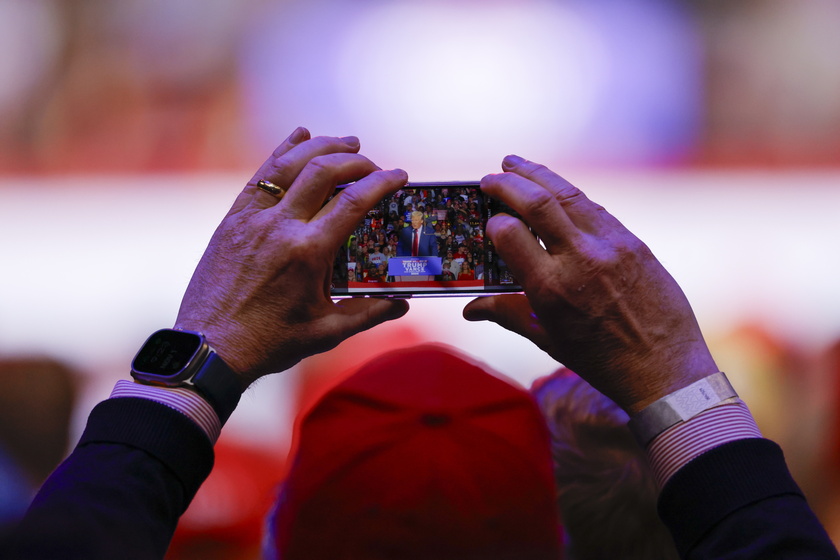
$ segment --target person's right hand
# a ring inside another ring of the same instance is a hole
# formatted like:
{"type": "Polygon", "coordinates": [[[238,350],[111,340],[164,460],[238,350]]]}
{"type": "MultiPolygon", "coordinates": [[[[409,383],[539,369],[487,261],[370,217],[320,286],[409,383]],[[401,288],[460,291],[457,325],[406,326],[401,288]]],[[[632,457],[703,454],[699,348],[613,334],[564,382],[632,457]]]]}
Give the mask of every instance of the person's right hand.
{"type": "Polygon", "coordinates": [[[488,222],[487,233],[525,291],[525,295],[504,295],[479,298],[467,304],[463,315],[469,320],[490,320],[526,337],[632,414],[663,396],[718,371],[683,292],[647,247],[612,216],[559,176],[543,166],[510,155],[502,162],[505,173],[485,176],[480,184],[483,192],[512,206],[544,241],[544,249],[521,221],[508,215],[497,215],[488,222]]]}
{"type": "Polygon", "coordinates": [[[403,301],[369,298],[354,298],[332,302],[329,291],[334,260],[338,250],[371,207],[407,182],[407,174],[401,170],[384,171],[359,153],[358,138],[311,137],[306,129],[299,128],[276,149],[240,194],[214,234],[194,274],[182,301],[175,328],[202,332],[221,358],[240,375],[243,389],[260,376],[287,369],[305,357],[329,349],[356,333],[405,314],[409,306],[403,301]],[[286,191],[281,200],[257,188],[259,180],[269,180],[286,191]],[[339,195],[326,202],[338,185],[352,182],[339,195]]]}

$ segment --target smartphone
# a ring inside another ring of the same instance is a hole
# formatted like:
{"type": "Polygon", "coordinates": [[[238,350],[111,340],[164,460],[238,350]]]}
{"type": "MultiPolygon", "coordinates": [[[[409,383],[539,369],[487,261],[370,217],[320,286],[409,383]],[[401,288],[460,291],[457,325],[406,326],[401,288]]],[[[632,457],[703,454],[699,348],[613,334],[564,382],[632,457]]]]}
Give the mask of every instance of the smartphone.
{"type": "Polygon", "coordinates": [[[428,296],[469,296],[523,291],[485,233],[487,221],[498,212],[517,214],[507,205],[483,195],[477,182],[463,182],[411,183],[380,201],[366,215],[339,250],[335,260],[331,289],[331,297],[378,296],[409,297],[428,296]]]}

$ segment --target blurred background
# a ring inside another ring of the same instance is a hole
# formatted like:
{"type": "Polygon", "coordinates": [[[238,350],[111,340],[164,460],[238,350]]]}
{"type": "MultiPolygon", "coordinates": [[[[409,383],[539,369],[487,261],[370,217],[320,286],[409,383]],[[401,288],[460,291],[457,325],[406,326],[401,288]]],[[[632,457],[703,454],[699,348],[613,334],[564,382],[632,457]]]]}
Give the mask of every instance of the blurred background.
{"type": "MultiPolygon", "coordinates": [[[[840,508],[834,474],[840,461],[838,422],[840,355],[840,258],[840,4],[833,0],[430,0],[277,0],[0,0],[0,357],[5,378],[37,379],[34,370],[61,370],[71,381],[74,408],[56,405],[54,382],[24,384],[21,395],[44,388],[42,400],[9,399],[3,431],[23,440],[29,416],[65,418],[56,423],[68,432],[54,446],[76,441],[90,409],[127,373],[130,360],[150,332],[172,324],[189,277],[215,227],[244,183],[280,141],[301,124],[317,135],[358,135],[363,153],[383,167],[403,167],[413,180],[476,179],[499,168],[502,157],[511,152],[549,165],[606,207],[652,248],[690,298],[720,366],[751,406],[764,433],[782,444],[798,481],[836,540],[840,543],[840,508]]],[[[294,416],[331,380],[381,351],[433,339],[459,346],[525,386],[557,366],[529,343],[494,326],[462,323],[463,298],[414,300],[408,317],[379,327],[265,382],[245,395],[222,440],[240,457],[263,453],[266,464],[283,464],[294,416]]],[[[2,436],[0,465],[29,486],[7,485],[22,504],[45,470],[13,465],[24,451],[2,436]]],[[[218,528],[234,521],[194,512],[195,534],[228,535],[218,528]]]]}

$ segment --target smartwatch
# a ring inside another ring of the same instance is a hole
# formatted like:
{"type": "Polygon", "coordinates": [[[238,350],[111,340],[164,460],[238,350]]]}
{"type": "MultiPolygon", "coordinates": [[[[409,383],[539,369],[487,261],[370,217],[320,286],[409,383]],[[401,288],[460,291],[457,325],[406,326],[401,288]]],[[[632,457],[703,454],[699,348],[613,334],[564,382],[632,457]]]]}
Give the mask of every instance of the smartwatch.
{"type": "Polygon", "coordinates": [[[166,387],[180,387],[194,389],[204,397],[214,408],[222,424],[228,419],[239,402],[242,391],[240,381],[236,374],[215,352],[209,345],[201,333],[183,330],[163,329],[151,335],[134,358],[131,367],[131,375],[138,383],[166,387]]]}

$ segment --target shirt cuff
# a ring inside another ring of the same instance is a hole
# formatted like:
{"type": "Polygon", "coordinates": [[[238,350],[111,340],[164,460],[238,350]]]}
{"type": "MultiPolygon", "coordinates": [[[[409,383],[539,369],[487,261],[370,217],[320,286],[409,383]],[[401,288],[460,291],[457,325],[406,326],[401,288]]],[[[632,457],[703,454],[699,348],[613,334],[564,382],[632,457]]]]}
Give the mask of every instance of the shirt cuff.
{"type": "Polygon", "coordinates": [[[184,388],[173,388],[145,385],[126,380],[118,380],[110,396],[112,399],[116,398],[131,397],[148,399],[167,406],[187,416],[201,428],[213,445],[218,440],[222,426],[217,414],[210,403],[194,391],[184,388]]]}
{"type": "Polygon", "coordinates": [[[709,409],[686,421],[673,426],[655,437],[647,446],[647,450],[651,466],[660,488],[681,468],[700,455],[718,446],[736,440],[763,437],[746,404],[739,399],[734,402],[709,409]]]}

